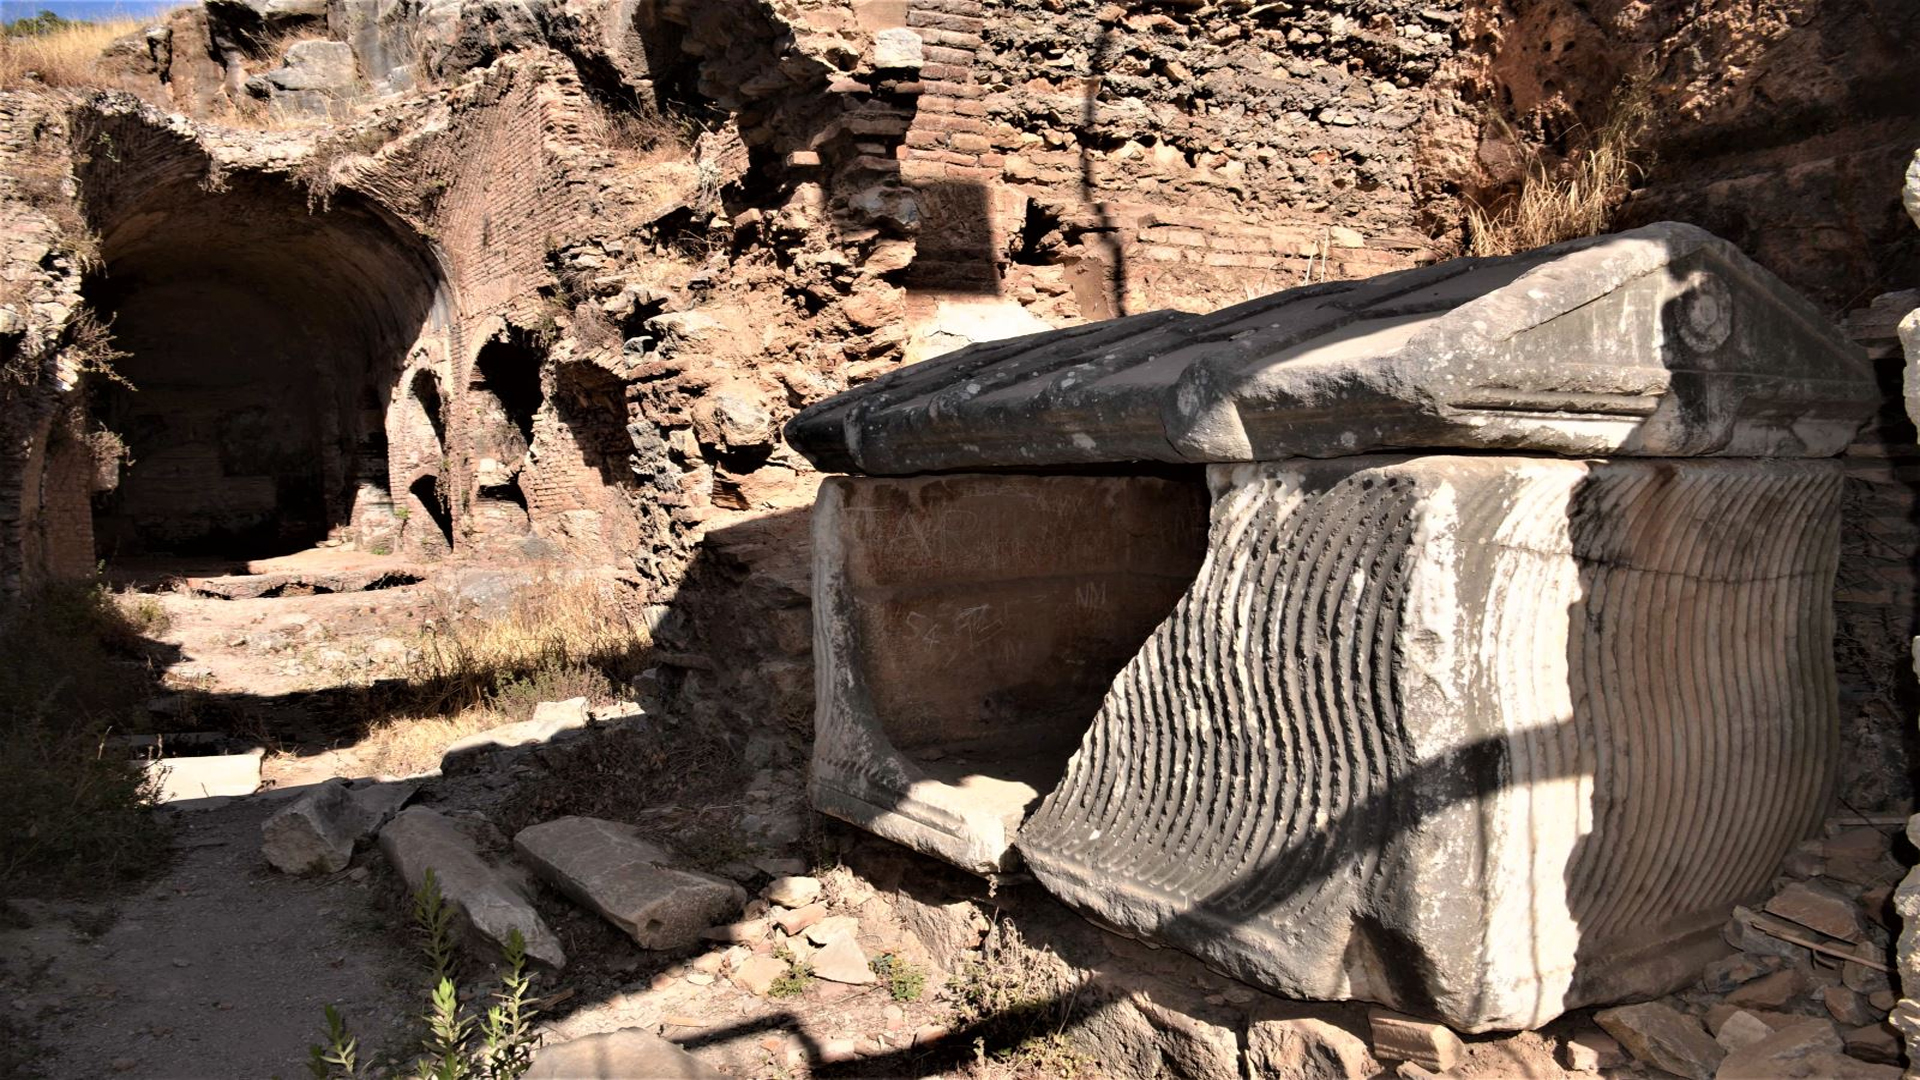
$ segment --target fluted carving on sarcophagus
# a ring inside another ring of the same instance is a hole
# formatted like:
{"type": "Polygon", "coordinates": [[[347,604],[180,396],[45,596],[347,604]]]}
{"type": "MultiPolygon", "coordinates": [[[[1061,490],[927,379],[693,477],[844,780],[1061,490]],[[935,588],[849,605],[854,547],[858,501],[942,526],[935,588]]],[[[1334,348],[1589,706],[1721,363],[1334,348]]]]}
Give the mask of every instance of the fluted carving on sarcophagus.
{"type": "Polygon", "coordinates": [[[1727,908],[1765,886],[1787,849],[1817,823],[1832,781],[1836,727],[1827,594],[1837,558],[1840,470],[1835,462],[1613,461],[1434,456],[1218,467],[1210,554],[1192,588],[1118,677],[1061,782],[1021,831],[1018,846],[1047,888],[1112,925],[1186,949],[1247,980],[1308,998],[1365,998],[1440,1017],[1463,1029],[1533,1026],[1584,1002],[1670,990],[1714,954],[1727,908]],[[1754,790],[1771,793],[1764,810],[1745,803],[1754,790]]]}

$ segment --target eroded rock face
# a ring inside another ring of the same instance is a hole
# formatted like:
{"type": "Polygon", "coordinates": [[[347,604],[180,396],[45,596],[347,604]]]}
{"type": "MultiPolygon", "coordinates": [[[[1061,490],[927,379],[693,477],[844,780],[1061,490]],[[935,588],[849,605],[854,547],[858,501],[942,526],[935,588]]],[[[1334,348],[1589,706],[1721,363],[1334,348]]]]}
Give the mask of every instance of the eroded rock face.
{"type": "Polygon", "coordinates": [[[1212,551],[1189,592],[1118,677],[1062,780],[1020,832],[1017,846],[1046,888],[1106,922],[1194,953],[1234,975],[1292,997],[1375,1000],[1468,1030],[1537,1026],[1570,1007],[1677,988],[1721,949],[1716,933],[1730,905],[1765,885],[1789,848],[1819,822],[1831,792],[1836,735],[1828,596],[1835,568],[1840,470],[1834,462],[1574,460],[1430,456],[1215,467],[1212,551]],[[1754,789],[1770,792],[1768,814],[1750,814],[1743,800],[1754,789]]]}
{"type": "Polygon", "coordinates": [[[1564,244],[1501,260],[1460,260],[1360,281],[1302,287],[1201,316],[1160,312],[972,348],[890,374],[799,414],[787,437],[821,468],[884,475],[984,467],[1038,468],[1132,460],[1215,462],[1355,454],[1384,449],[1464,448],[1646,456],[1831,456],[1844,448],[1879,396],[1861,350],[1840,336],[1810,305],[1729,245],[1691,226],[1664,222],[1627,233],[1564,244]]]}

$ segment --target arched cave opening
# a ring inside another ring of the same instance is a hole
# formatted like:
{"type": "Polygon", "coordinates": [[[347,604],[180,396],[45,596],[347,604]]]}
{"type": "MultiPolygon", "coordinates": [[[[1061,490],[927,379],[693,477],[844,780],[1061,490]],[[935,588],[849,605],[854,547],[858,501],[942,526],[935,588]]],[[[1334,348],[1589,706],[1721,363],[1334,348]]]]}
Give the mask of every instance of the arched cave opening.
{"type": "MultiPolygon", "coordinates": [[[[87,299],[111,324],[126,382],[96,387],[92,406],[99,421],[125,438],[132,461],[117,489],[95,501],[94,522],[98,556],[210,556],[240,561],[291,553],[393,512],[385,417],[410,349],[437,325],[441,283],[431,251],[403,224],[359,197],[342,192],[327,209],[310,208],[304,192],[274,177],[237,173],[213,191],[189,161],[162,153],[146,170],[161,176],[126,176],[131,160],[95,166],[81,179],[90,214],[100,228],[103,270],[87,286],[87,299]]],[[[438,402],[421,399],[441,433],[438,402]]]]}
{"type": "Polygon", "coordinates": [[[474,531],[486,537],[520,537],[532,529],[527,497],[522,484],[529,448],[533,445],[535,419],[546,400],[541,377],[546,353],[522,332],[509,330],[485,343],[475,357],[468,385],[475,467],[472,513],[474,531]]]}

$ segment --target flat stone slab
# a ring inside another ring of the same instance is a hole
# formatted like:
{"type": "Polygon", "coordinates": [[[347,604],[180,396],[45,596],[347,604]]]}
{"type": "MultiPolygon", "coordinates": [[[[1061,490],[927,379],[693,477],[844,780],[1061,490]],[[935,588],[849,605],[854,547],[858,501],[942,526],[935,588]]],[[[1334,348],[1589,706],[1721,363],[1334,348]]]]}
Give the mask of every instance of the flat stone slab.
{"type": "Polygon", "coordinates": [[[746,893],[731,881],[674,866],[676,855],[642,837],[632,826],[591,817],[566,817],[529,827],[517,834],[513,842],[520,857],[549,883],[625,931],[644,949],[673,949],[697,943],[703,931],[738,914],[747,899],[746,893]]]}
{"type": "Polygon", "coordinates": [[[1838,736],[1830,597],[1837,559],[1842,467],[1835,461],[1566,459],[1479,455],[1359,458],[1215,467],[1211,553],[1184,597],[1115,680],[1062,780],[1018,833],[1017,846],[1041,883],[1063,900],[1128,933],[1184,949],[1236,977],[1293,998],[1370,1000],[1466,1031],[1536,1027],[1579,1005],[1658,995],[1690,982],[1724,949],[1717,936],[1734,904],[1765,889],[1785,853],[1820,824],[1832,791],[1838,736]]]}
{"type": "Polygon", "coordinates": [[[413,892],[422,887],[428,870],[432,869],[446,903],[453,908],[462,927],[484,963],[496,962],[513,929],[520,929],[529,957],[556,969],[567,962],[559,941],[533,908],[520,881],[481,857],[471,837],[453,819],[430,809],[416,807],[402,811],[379,832],[378,842],[382,851],[413,892]]]}
{"type": "Polygon", "coordinates": [[[1202,316],[1163,311],[975,346],[892,372],[803,411],[787,427],[787,440],[824,471],[892,475],[998,467],[1032,468],[1134,461],[1219,463],[1421,449],[1500,449],[1573,455],[1825,457],[1839,453],[1880,400],[1865,354],[1809,303],[1729,244],[1691,225],[1660,223],[1619,234],[1570,242],[1507,258],[1456,260],[1365,280],[1307,285],[1202,316]]]}
{"type": "Polygon", "coordinates": [[[246,753],[162,758],[144,763],[145,770],[155,784],[155,801],[159,803],[184,802],[212,798],[250,795],[260,788],[263,751],[256,750],[246,753]]]}
{"type": "Polygon", "coordinates": [[[636,1028],[625,1028],[586,1036],[537,1049],[524,1076],[524,1080],[709,1080],[725,1080],[727,1075],[705,1064],[679,1046],[651,1032],[636,1028]]]}

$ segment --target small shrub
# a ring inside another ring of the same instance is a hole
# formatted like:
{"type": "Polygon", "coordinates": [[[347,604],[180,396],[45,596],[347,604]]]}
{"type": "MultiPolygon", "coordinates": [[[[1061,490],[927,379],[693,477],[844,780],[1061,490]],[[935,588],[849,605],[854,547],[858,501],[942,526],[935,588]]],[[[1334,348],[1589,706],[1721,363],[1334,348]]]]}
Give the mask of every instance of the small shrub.
{"type": "MultiPolygon", "coordinates": [[[[471,1015],[460,1002],[453,972],[455,959],[451,908],[444,902],[435,873],[430,868],[413,898],[413,917],[430,970],[427,1011],[421,1017],[425,1030],[421,1053],[412,1064],[412,1076],[425,1080],[516,1080],[526,1072],[539,1039],[531,1024],[538,1012],[530,1003],[532,977],[526,970],[525,940],[519,929],[513,929],[503,950],[504,970],[492,1004],[482,1016],[471,1015]]],[[[344,1020],[331,1005],[324,1007],[327,1043],[309,1045],[308,1069],[315,1080],[356,1077],[357,1051],[344,1020]]]]}
{"type": "Polygon", "coordinates": [[[1633,181],[1644,173],[1642,144],[1655,118],[1647,79],[1641,77],[1630,79],[1612,99],[1606,121],[1557,169],[1550,169],[1536,149],[1530,154],[1518,194],[1494,212],[1473,203],[1466,208],[1469,254],[1477,256],[1509,255],[1560,242],[1602,234],[1609,229],[1614,212],[1627,195],[1633,181]]]}
{"type": "Polygon", "coordinates": [[[811,963],[796,958],[785,946],[777,947],[774,955],[788,964],[788,969],[769,983],[768,997],[781,999],[801,997],[815,980],[811,963]]]}
{"type": "Polygon", "coordinates": [[[124,660],[138,657],[165,614],[150,597],[123,604],[101,583],[78,582],[47,585],[0,620],[0,742],[8,748],[0,758],[0,835],[9,839],[0,849],[0,876],[18,893],[79,892],[109,887],[149,871],[165,857],[164,830],[147,811],[154,793],[152,782],[113,750],[107,734],[142,720],[150,685],[124,660]]]}
{"type": "Polygon", "coordinates": [[[923,995],[927,978],[926,970],[907,961],[895,954],[888,953],[880,956],[870,962],[871,968],[887,988],[895,1001],[904,1002],[918,1001],[923,995]]]}
{"type": "Polygon", "coordinates": [[[967,963],[949,981],[946,987],[956,1026],[976,1031],[976,1057],[983,1062],[989,1058],[1010,1067],[1016,1074],[1042,1073],[1070,1078],[1090,1069],[1095,1061],[1078,1048],[1065,1030],[1073,1016],[1077,985],[1062,962],[1049,951],[1029,948],[1013,924],[1001,921],[983,942],[980,958],[967,963]]]}
{"type": "Polygon", "coordinates": [[[418,684],[439,688],[443,700],[431,704],[455,708],[492,703],[516,680],[566,682],[577,678],[577,668],[590,667],[621,683],[635,674],[634,659],[648,641],[644,627],[627,611],[627,599],[620,589],[591,578],[558,576],[524,590],[503,615],[479,620],[448,611],[435,618],[419,644],[420,658],[410,674],[418,684]]]}

